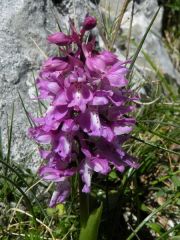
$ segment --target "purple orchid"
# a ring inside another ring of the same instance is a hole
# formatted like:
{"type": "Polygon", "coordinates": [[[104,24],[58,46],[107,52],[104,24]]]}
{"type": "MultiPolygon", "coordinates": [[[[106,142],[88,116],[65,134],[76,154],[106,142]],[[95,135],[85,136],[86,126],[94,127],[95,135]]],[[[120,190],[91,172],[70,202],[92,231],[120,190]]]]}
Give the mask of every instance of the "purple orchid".
{"type": "Polygon", "coordinates": [[[134,158],[128,155],[122,148],[123,141],[126,141],[135,124],[135,119],[128,115],[136,108],[133,102],[137,98],[132,91],[127,88],[128,82],[126,78],[128,71],[126,65],[128,61],[124,62],[120,61],[114,53],[107,51],[98,52],[95,48],[95,41],[94,37],[89,43],[86,39],[85,33],[96,26],[96,18],[87,15],[78,34],[72,20],[70,24],[71,28],[71,34],[67,35],[61,32],[53,34],[48,37],[48,42],[58,45],[61,52],[61,57],[50,57],[43,65],[36,82],[37,87],[39,91],[39,98],[47,100],[50,105],[43,117],[33,119],[36,126],[29,129],[29,136],[38,143],[40,150],[40,155],[46,161],[39,170],[40,176],[47,181],[53,181],[57,187],[50,201],[50,207],[54,207],[57,203],[66,201],[70,193],[70,177],[79,172],[84,184],[82,192],[90,192],[93,172],[104,175],[108,174],[114,166],[118,171],[123,172],[126,166],[137,168],[138,166],[134,158]],[[72,48],[72,43],[77,46],[72,48]]]}

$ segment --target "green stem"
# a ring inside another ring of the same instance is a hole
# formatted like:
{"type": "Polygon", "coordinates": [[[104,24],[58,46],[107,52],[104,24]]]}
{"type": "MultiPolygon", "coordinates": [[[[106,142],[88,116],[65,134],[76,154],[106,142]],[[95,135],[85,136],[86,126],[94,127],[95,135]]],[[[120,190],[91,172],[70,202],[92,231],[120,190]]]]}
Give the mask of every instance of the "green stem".
{"type": "Polygon", "coordinates": [[[89,194],[85,193],[82,192],[82,190],[83,184],[81,179],[79,175],[79,189],[80,205],[80,219],[81,227],[84,227],[85,226],[89,216],[89,194]]]}

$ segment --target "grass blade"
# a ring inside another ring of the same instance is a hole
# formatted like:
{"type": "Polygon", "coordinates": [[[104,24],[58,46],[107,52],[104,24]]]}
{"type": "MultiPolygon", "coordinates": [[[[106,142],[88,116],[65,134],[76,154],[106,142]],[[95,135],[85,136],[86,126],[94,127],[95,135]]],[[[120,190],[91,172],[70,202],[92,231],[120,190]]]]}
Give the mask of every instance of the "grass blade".
{"type": "Polygon", "coordinates": [[[34,39],[30,37],[30,38],[34,44],[40,52],[45,59],[49,58],[48,57],[44,51],[42,50],[34,39]]]}
{"type": "Polygon", "coordinates": [[[170,150],[165,148],[154,144],[149,142],[147,142],[142,139],[138,138],[134,136],[131,136],[131,138],[136,140],[140,142],[148,145],[154,147],[165,151],[176,155],[180,156],[180,153],[178,152],[174,152],[176,151],[170,150]]]}
{"type": "MultiPolygon", "coordinates": [[[[14,112],[14,104],[13,102],[12,110],[11,119],[10,128],[8,132],[8,148],[7,157],[6,158],[8,164],[10,161],[11,148],[12,142],[12,136],[13,126],[14,112]]],[[[5,176],[7,174],[7,170],[6,172],[5,176]]]]}
{"type": "MultiPolygon", "coordinates": [[[[61,26],[60,26],[58,18],[56,14],[57,13],[55,13],[53,8],[50,8],[53,15],[55,19],[56,23],[58,27],[59,32],[62,32],[61,26]]],[[[54,8],[54,5],[53,6],[54,8]]]]}
{"type": "Polygon", "coordinates": [[[3,152],[2,139],[2,131],[0,126],[0,159],[3,159],[3,152]]]}
{"type": "MultiPolygon", "coordinates": [[[[43,222],[39,219],[37,218],[35,219],[37,223],[39,223],[44,227],[45,227],[47,231],[48,231],[51,236],[51,238],[52,240],[56,240],[53,235],[52,230],[48,227],[50,226],[45,225],[44,222],[43,222]]],[[[10,210],[22,213],[23,214],[24,214],[29,217],[33,217],[33,216],[25,211],[22,210],[17,208],[11,208],[10,210]]],[[[34,238],[32,239],[34,240],[34,238]]],[[[41,237],[40,239],[42,239],[41,237]]]]}
{"type": "MultiPolygon", "coordinates": [[[[16,168],[14,168],[4,161],[2,160],[0,160],[0,164],[1,163],[7,167],[5,168],[7,168],[12,171],[12,172],[16,174],[17,178],[18,176],[21,181],[22,179],[22,182],[27,186],[25,187],[30,188],[29,184],[28,184],[24,178],[23,178],[21,174],[18,173],[15,169],[16,168]]],[[[39,206],[39,207],[44,215],[46,219],[47,218],[48,220],[48,217],[46,213],[42,207],[39,201],[36,197],[34,193],[33,192],[32,190],[31,193],[34,198],[39,206]]]]}
{"type": "Polygon", "coordinates": [[[27,118],[29,122],[31,127],[33,127],[32,121],[30,117],[29,118],[29,114],[25,107],[25,105],[21,96],[20,92],[18,90],[18,94],[23,108],[27,118]]]}
{"type": "Polygon", "coordinates": [[[31,204],[31,202],[28,197],[20,187],[13,181],[6,176],[0,175],[0,178],[4,178],[4,179],[12,184],[23,196],[26,201],[27,204],[29,208],[32,213],[33,217],[36,223],[36,219],[35,214],[33,208],[31,204]]]}
{"type": "MultiPolygon", "coordinates": [[[[171,228],[159,237],[157,240],[163,240],[168,239],[168,236],[169,234],[177,229],[180,229],[180,224],[177,224],[177,225],[171,228]]],[[[173,238],[172,237],[172,239],[173,239],[173,238]]]]}
{"type": "Polygon", "coordinates": [[[146,60],[154,71],[155,71],[158,77],[164,84],[164,85],[172,98],[173,98],[174,101],[175,99],[174,92],[169,85],[165,78],[163,74],[160,70],[156,65],[155,63],[148,54],[144,51],[142,51],[143,55],[144,56],[146,60]]]}
{"type": "Polygon", "coordinates": [[[115,23],[114,30],[112,34],[112,38],[111,47],[110,49],[112,49],[114,44],[117,37],[118,31],[121,25],[122,20],[125,12],[129,3],[129,0],[124,0],[123,4],[122,2],[122,7],[119,15],[115,23]]]}
{"type": "Polygon", "coordinates": [[[128,240],[129,240],[133,239],[139,230],[150,220],[159,212],[160,212],[167,206],[174,201],[177,197],[177,196],[174,197],[169,199],[162,205],[158,208],[156,209],[143,220],[137,227],[133,232],[127,239],[128,240]]]}
{"type": "Polygon", "coordinates": [[[128,39],[126,40],[128,40],[127,44],[126,59],[128,59],[130,47],[130,43],[132,31],[132,26],[134,14],[135,2],[135,0],[133,0],[131,14],[130,23],[128,35],[128,39]]]}
{"type": "Polygon", "coordinates": [[[34,77],[34,72],[32,72],[34,83],[36,95],[38,103],[39,111],[39,112],[42,117],[42,112],[41,103],[39,97],[38,90],[36,84],[35,75],[34,77]]]}
{"type": "Polygon", "coordinates": [[[132,69],[139,54],[145,41],[148,34],[158,14],[160,9],[160,7],[159,7],[150,23],[140,43],[134,55],[131,63],[129,68],[130,72],[129,71],[128,78],[129,76],[129,75],[132,69]]]}
{"type": "Polygon", "coordinates": [[[142,130],[144,131],[148,131],[148,132],[161,138],[170,142],[177,144],[179,144],[179,141],[175,139],[169,138],[169,137],[164,135],[163,133],[156,131],[154,131],[148,128],[143,126],[143,125],[138,123],[137,126],[138,127],[142,130]]]}

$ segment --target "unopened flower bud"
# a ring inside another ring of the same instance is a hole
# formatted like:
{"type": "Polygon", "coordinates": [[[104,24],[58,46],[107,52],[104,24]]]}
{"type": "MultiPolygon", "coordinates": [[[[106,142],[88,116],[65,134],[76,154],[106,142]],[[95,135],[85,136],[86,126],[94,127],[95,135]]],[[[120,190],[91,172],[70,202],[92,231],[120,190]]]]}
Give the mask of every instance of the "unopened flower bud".
{"type": "Polygon", "coordinates": [[[97,23],[96,18],[95,18],[91,16],[87,16],[84,21],[83,24],[84,31],[85,30],[87,31],[93,29],[96,25],[97,23]]]}
{"type": "Polygon", "coordinates": [[[64,46],[68,45],[72,43],[72,39],[71,36],[68,36],[61,32],[56,32],[58,33],[55,33],[51,35],[48,36],[47,40],[51,43],[52,43],[56,44],[60,46],[64,46]]]}

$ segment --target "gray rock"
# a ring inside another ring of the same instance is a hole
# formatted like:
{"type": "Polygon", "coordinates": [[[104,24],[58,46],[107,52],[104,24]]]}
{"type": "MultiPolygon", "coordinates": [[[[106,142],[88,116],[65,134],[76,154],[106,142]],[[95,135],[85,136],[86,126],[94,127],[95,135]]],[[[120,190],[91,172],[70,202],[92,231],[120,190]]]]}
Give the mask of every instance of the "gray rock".
{"type": "MultiPolygon", "coordinates": [[[[7,136],[6,132],[7,126],[7,115],[10,117],[13,102],[15,105],[15,113],[13,129],[12,157],[19,161],[23,161],[24,157],[34,151],[35,147],[26,136],[28,127],[28,123],[18,97],[18,90],[20,91],[26,105],[27,105],[30,112],[36,111],[34,105],[30,100],[28,94],[28,85],[32,84],[32,70],[35,71],[39,69],[40,62],[44,61],[44,56],[40,52],[33,42],[33,38],[41,48],[46,52],[50,51],[50,49],[46,42],[46,37],[48,33],[48,28],[55,29],[55,24],[51,26],[51,22],[54,23],[53,17],[47,11],[47,1],[43,0],[36,1],[24,0],[15,0],[17,1],[9,0],[1,0],[0,5],[1,12],[0,19],[1,24],[0,27],[0,85],[1,83],[0,94],[1,97],[0,102],[0,116],[3,135],[3,140],[5,153],[7,149],[7,136]]],[[[32,166],[37,162],[34,158],[32,166]]]]}
{"type": "Polygon", "coordinates": [[[59,21],[62,28],[67,31],[69,16],[73,18],[75,12],[81,21],[87,12],[89,1],[83,0],[75,0],[73,6],[73,1],[61,0],[40,0],[36,1],[32,0],[0,0],[0,7],[1,11],[0,18],[0,84],[0,125],[2,129],[2,133],[4,148],[4,152],[7,152],[7,118],[10,118],[13,102],[15,105],[15,112],[13,128],[12,157],[14,159],[18,162],[25,164],[32,169],[36,169],[39,164],[39,160],[36,146],[27,136],[27,132],[29,125],[18,96],[18,90],[20,92],[28,111],[36,115],[37,109],[37,103],[30,100],[30,96],[34,95],[35,90],[33,82],[32,71],[37,75],[39,69],[45,58],[45,54],[49,56],[55,54],[57,48],[48,44],[46,40],[48,34],[58,31],[58,28],[56,22],[56,17],[59,21]],[[33,152],[33,158],[30,156],[33,152]]]}
{"type": "MultiPolygon", "coordinates": [[[[159,70],[163,73],[176,81],[180,84],[180,74],[176,70],[173,65],[169,56],[163,44],[161,32],[162,24],[163,8],[161,8],[157,17],[148,35],[142,48],[144,52],[148,54],[150,58],[159,70]]],[[[158,4],[157,0],[136,0],[135,3],[134,14],[132,26],[132,37],[138,45],[141,40],[145,32],[158,8],[158,4]]],[[[123,46],[125,48],[127,42],[125,36],[127,37],[129,30],[131,13],[132,9],[132,0],[128,6],[123,18],[121,26],[122,36],[125,39],[123,43],[119,39],[116,43],[119,47],[123,46]]],[[[110,11],[111,15],[113,20],[115,16],[118,16],[122,7],[124,0],[116,0],[112,2],[111,0],[101,0],[100,5],[105,10],[106,14],[110,11]]],[[[147,75],[151,74],[152,69],[147,61],[145,61],[143,54],[140,54],[136,63],[136,67],[141,71],[143,71],[147,75]]],[[[133,56],[136,48],[132,43],[130,46],[130,55],[128,56],[133,56]]]]}

